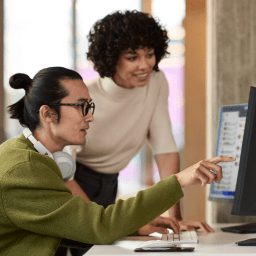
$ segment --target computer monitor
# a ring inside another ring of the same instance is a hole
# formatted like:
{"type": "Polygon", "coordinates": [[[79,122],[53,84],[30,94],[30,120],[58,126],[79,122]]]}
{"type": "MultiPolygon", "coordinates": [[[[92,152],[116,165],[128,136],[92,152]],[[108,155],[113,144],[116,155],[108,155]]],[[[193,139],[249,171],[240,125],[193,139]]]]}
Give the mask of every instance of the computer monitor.
{"type": "MultiPolygon", "coordinates": [[[[225,202],[228,200],[232,200],[233,206],[231,213],[233,215],[256,216],[256,88],[251,86],[248,104],[229,106],[223,106],[220,112],[219,127],[216,151],[216,155],[232,156],[236,157],[236,162],[221,164],[223,172],[223,178],[221,182],[217,184],[213,183],[211,187],[210,200],[225,202]]],[[[238,233],[256,233],[256,223],[250,223],[248,224],[222,228],[222,231],[238,233]]]]}
{"type": "MultiPolygon", "coordinates": [[[[256,88],[251,86],[250,92],[247,113],[243,139],[242,146],[239,168],[236,185],[234,197],[233,206],[231,213],[233,215],[256,216],[256,88]]],[[[221,229],[224,231],[239,233],[256,233],[256,223],[249,223],[249,224],[224,228],[221,229]]]]}
{"type": "Polygon", "coordinates": [[[241,104],[237,105],[223,106],[220,108],[219,123],[216,151],[216,156],[220,155],[236,157],[236,162],[221,163],[223,174],[222,180],[218,183],[213,182],[211,186],[211,190],[209,200],[214,201],[222,202],[233,201],[234,197],[237,177],[240,158],[242,144],[245,124],[247,109],[249,104],[241,104]]]}
{"type": "MultiPolygon", "coordinates": [[[[244,136],[243,141],[238,174],[234,198],[233,207],[231,213],[233,215],[256,216],[256,87],[251,87],[250,91],[247,114],[244,132],[244,136]]],[[[227,231],[241,233],[256,233],[256,223],[251,223],[246,225],[240,226],[230,227],[230,229],[223,231],[227,231]]]]}

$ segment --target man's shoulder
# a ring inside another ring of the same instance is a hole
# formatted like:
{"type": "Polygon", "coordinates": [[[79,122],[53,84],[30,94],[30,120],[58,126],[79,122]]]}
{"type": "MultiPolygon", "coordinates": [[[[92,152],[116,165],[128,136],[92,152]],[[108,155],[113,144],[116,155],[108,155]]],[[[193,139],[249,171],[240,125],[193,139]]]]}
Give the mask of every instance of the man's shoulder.
{"type": "Polygon", "coordinates": [[[15,137],[3,143],[0,147],[0,166],[4,166],[5,168],[3,169],[8,169],[17,164],[18,163],[26,161],[29,159],[29,155],[27,147],[27,144],[22,142],[22,140],[20,140],[20,137],[15,137]]]}
{"type": "Polygon", "coordinates": [[[21,137],[14,138],[2,144],[0,150],[0,181],[5,176],[11,174],[8,172],[22,172],[25,178],[27,172],[29,172],[29,169],[33,168],[35,173],[42,169],[50,169],[54,170],[58,168],[55,162],[49,157],[43,155],[39,153],[33,149],[29,147],[25,140],[22,139],[22,135],[21,137]]]}

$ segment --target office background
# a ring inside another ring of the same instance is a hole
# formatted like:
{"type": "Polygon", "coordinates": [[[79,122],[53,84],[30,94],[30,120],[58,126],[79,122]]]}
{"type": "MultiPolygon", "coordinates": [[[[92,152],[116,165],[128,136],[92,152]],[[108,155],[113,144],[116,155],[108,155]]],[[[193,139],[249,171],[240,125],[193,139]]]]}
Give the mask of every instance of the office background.
{"type": "MultiPolygon", "coordinates": [[[[249,87],[256,85],[256,0],[175,0],[175,2],[183,1],[185,5],[185,16],[181,22],[185,32],[185,38],[182,42],[185,46],[185,52],[183,57],[181,52],[179,58],[185,58],[183,69],[180,73],[184,75],[184,94],[181,98],[184,114],[183,132],[184,140],[180,142],[181,168],[187,167],[202,159],[214,156],[216,143],[218,115],[220,105],[244,103],[248,102],[249,87]]],[[[55,29],[55,34],[49,34],[47,42],[43,48],[33,47],[29,53],[23,52],[23,58],[29,57],[33,61],[38,61],[40,54],[47,51],[47,47],[58,49],[58,44],[63,40],[69,40],[67,53],[55,62],[51,60],[51,53],[48,61],[41,62],[43,66],[32,72],[31,76],[40,69],[48,66],[59,65],[79,70],[82,66],[80,59],[80,49],[83,44],[79,42],[80,30],[74,31],[75,21],[84,20],[87,16],[75,11],[74,7],[80,5],[89,10],[91,2],[86,0],[76,1],[62,1],[58,7],[57,0],[51,0],[44,9],[38,8],[35,2],[26,16],[22,11],[18,13],[30,22],[37,18],[37,12],[48,26],[52,24],[55,29]],[[56,34],[64,35],[68,38],[59,38],[56,42],[56,34]],[[51,21],[47,12],[55,12],[51,21]],[[57,15],[65,15],[66,19],[60,19],[57,15]],[[68,24],[66,30],[63,26],[63,22],[68,24]]],[[[209,188],[189,187],[184,190],[185,196],[182,202],[182,210],[184,219],[214,222],[235,222],[250,221],[252,217],[243,217],[231,216],[231,203],[207,202],[209,188]]],[[[2,80],[0,91],[0,142],[2,143],[8,136],[9,131],[16,128],[9,124],[5,106],[8,101],[8,92],[4,89],[6,85],[8,70],[11,66],[20,67],[16,72],[26,72],[24,63],[12,51],[14,61],[10,64],[5,56],[8,51],[7,43],[16,45],[17,53],[23,50],[17,39],[8,42],[5,28],[8,26],[7,13],[4,14],[4,7],[23,9],[25,1],[15,0],[0,0],[0,31],[3,39],[0,43],[1,52],[0,73],[2,80]]],[[[131,4],[137,5],[137,9],[154,14],[154,5],[159,0],[143,0],[139,1],[127,1],[131,4]]],[[[152,175],[153,164],[149,153],[144,149],[144,171],[144,175],[152,175]]],[[[46,32],[42,26],[19,36],[27,40],[35,38],[46,32]]],[[[171,0],[159,1],[164,3],[166,12],[172,13],[171,0]]],[[[14,28],[15,32],[19,34],[19,27],[14,28]]],[[[95,21],[103,15],[95,16],[95,21]]],[[[157,13],[161,21],[161,13],[157,13]]],[[[102,0],[104,3],[112,1],[102,0]]],[[[46,5],[46,1],[42,1],[46,5]]]]}

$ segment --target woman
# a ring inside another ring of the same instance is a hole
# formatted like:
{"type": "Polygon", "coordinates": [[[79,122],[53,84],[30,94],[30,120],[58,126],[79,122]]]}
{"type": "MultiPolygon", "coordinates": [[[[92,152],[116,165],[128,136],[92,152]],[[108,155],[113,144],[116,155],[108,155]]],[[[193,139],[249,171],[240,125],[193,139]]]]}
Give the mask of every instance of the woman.
{"type": "MultiPolygon", "coordinates": [[[[65,184],[72,190],[74,194],[78,193],[89,201],[94,201],[104,206],[115,203],[118,174],[140,150],[147,142],[151,145],[161,180],[179,172],[179,154],[172,134],[170,120],[168,112],[168,84],[163,72],[159,70],[158,65],[162,58],[168,55],[167,49],[169,40],[166,31],[160,24],[147,14],[135,11],[128,11],[124,12],[115,12],[96,22],[88,36],[90,45],[87,57],[93,62],[95,71],[101,76],[86,83],[97,106],[97,110],[91,132],[88,134],[86,144],[77,155],[77,169],[74,179],[65,184]]],[[[205,222],[183,222],[178,203],[169,212],[171,225],[175,226],[178,222],[182,230],[188,230],[201,228],[206,232],[214,232],[205,222]]]]}

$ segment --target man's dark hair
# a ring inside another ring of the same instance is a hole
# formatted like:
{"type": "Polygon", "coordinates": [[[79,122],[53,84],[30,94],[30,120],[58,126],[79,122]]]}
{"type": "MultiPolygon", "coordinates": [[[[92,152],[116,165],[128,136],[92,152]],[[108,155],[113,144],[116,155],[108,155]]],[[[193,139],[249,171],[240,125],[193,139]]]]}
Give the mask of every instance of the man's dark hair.
{"type": "MultiPolygon", "coordinates": [[[[68,92],[65,88],[61,83],[62,80],[73,80],[78,79],[82,80],[82,78],[77,72],[61,67],[51,67],[40,70],[32,80],[27,74],[18,73],[9,78],[9,82],[10,86],[15,89],[24,89],[26,93],[24,97],[17,102],[7,107],[11,118],[18,119],[22,126],[26,126],[32,131],[36,129],[40,125],[39,110],[42,105],[46,105],[52,103],[59,103],[64,97],[68,96],[68,92]]],[[[58,116],[58,122],[60,119],[60,108],[61,107],[57,106],[50,107],[55,111],[58,116]]]]}

